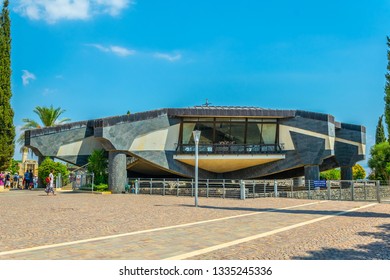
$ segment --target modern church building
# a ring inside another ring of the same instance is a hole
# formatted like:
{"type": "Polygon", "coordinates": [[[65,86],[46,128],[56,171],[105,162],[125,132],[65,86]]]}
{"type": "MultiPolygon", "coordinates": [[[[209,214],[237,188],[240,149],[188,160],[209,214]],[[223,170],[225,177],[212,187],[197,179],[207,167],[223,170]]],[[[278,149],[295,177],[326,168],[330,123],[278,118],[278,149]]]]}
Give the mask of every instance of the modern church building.
{"type": "Polygon", "coordinates": [[[145,177],[149,178],[164,177],[194,177],[195,153],[194,130],[199,130],[201,134],[199,144],[199,178],[212,179],[278,179],[305,176],[306,181],[319,179],[319,172],[340,166],[342,179],[348,180],[352,179],[352,165],[365,158],[366,131],[364,126],[337,122],[332,115],[296,110],[276,110],[251,107],[200,106],[186,108],[170,108],[99,119],[70,123],[53,127],[25,131],[25,144],[38,155],[40,161],[47,156],[57,158],[81,166],[87,163],[88,156],[96,149],[104,149],[109,159],[109,188],[114,192],[122,192],[127,177],[145,177]]]}

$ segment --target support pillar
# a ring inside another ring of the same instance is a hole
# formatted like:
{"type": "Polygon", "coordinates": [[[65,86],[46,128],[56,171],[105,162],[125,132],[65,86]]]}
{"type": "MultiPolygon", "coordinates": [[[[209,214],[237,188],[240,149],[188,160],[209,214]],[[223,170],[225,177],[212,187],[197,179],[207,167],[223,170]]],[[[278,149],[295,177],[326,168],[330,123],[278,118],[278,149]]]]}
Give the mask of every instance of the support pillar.
{"type": "Polygon", "coordinates": [[[320,176],[319,167],[319,165],[307,165],[305,166],[304,167],[305,181],[305,185],[308,186],[310,186],[310,182],[314,181],[315,180],[319,180],[320,176]]]}
{"type": "Polygon", "coordinates": [[[353,175],[352,166],[343,166],[339,169],[341,169],[341,180],[353,180],[353,175]]]}
{"type": "Polygon", "coordinates": [[[352,166],[342,166],[341,168],[340,166],[341,174],[341,180],[342,180],[341,184],[342,188],[348,188],[352,187],[352,182],[347,182],[353,180],[353,173],[352,166]]]}
{"type": "Polygon", "coordinates": [[[125,192],[125,186],[127,178],[126,161],[126,154],[122,152],[113,151],[111,152],[110,150],[109,155],[109,173],[108,182],[109,190],[113,193],[120,193],[125,192]]]}

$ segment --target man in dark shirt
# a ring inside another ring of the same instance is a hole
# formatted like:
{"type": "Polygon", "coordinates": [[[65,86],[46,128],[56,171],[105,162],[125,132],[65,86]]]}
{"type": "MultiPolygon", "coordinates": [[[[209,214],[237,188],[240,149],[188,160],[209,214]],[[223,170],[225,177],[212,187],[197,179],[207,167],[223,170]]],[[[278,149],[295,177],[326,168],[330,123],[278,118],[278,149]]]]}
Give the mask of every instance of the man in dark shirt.
{"type": "Polygon", "coordinates": [[[30,174],[28,170],[24,173],[24,184],[25,182],[24,187],[25,189],[29,189],[28,188],[30,181],[30,174]]]}

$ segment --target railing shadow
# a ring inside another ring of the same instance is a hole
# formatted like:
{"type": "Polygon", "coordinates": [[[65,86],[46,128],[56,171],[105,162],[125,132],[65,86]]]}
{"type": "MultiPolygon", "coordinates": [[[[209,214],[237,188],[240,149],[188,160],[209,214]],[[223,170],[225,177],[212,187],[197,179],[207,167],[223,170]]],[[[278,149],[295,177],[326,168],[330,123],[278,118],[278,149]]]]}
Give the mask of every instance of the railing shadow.
{"type": "Polygon", "coordinates": [[[308,252],[309,256],[303,257],[293,257],[292,260],[390,260],[390,224],[386,224],[376,227],[382,231],[376,232],[361,232],[357,235],[370,237],[376,239],[377,241],[362,245],[359,245],[355,248],[346,249],[328,248],[324,248],[321,250],[308,252]]]}
{"type": "MultiPolygon", "coordinates": [[[[221,210],[240,211],[261,212],[283,213],[288,214],[298,214],[300,215],[305,214],[327,216],[343,216],[350,217],[371,218],[390,218],[390,213],[363,212],[348,212],[340,214],[342,212],[347,210],[309,210],[289,209],[267,208],[262,208],[240,207],[233,207],[211,206],[198,206],[198,208],[210,209],[221,210]]],[[[194,207],[194,205],[184,204],[180,204],[180,206],[187,207],[194,207]]]]}

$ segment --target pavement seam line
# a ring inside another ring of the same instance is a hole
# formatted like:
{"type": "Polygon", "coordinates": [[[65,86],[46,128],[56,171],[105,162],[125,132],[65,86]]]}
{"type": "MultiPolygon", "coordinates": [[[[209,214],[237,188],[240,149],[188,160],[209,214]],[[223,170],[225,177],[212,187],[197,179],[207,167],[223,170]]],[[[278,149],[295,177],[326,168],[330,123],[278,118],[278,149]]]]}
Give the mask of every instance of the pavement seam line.
{"type": "Polygon", "coordinates": [[[344,211],[332,215],[328,215],[318,218],[296,224],[274,230],[259,234],[243,238],[233,241],[217,245],[187,253],[163,259],[166,260],[181,260],[190,258],[199,255],[236,245],[250,241],[268,236],[289,230],[296,228],[314,223],[334,217],[342,215],[346,213],[355,211],[361,209],[367,208],[378,204],[376,203],[370,204],[354,208],[344,211]]]}
{"type": "Polygon", "coordinates": [[[114,235],[104,236],[87,239],[66,242],[40,246],[21,249],[12,250],[8,251],[0,252],[0,256],[22,253],[39,250],[50,249],[60,247],[92,242],[123,237],[135,235],[166,230],[185,227],[190,226],[203,224],[220,221],[254,215],[266,213],[273,212],[307,206],[317,204],[328,202],[329,201],[317,201],[314,202],[279,208],[269,210],[232,216],[214,219],[183,224],[152,229],[132,232],[114,235]]]}

